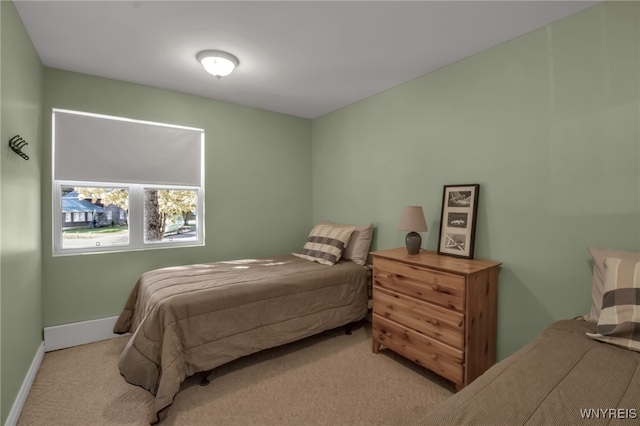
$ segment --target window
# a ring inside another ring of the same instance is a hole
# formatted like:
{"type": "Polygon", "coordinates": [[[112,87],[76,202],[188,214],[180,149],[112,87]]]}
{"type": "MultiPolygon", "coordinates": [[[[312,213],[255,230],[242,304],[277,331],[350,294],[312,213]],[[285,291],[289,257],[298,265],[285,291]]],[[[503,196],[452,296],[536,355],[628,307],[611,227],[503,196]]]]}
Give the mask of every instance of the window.
{"type": "Polygon", "coordinates": [[[176,189],[144,188],[144,242],[155,244],[159,242],[174,241],[195,241],[197,225],[196,215],[198,198],[197,191],[186,189],[181,190],[176,189]]]}
{"type": "Polygon", "coordinates": [[[129,229],[125,220],[114,224],[106,214],[107,208],[123,210],[128,208],[128,188],[71,186],[61,185],[61,209],[66,216],[68,211],[74,211],[74,224],[63,225],[61,239],[61,249],[74,251],[101,248],[127,247],[129,243],[129,229]]]}
{"type": "Polygon", "coordinates": [[[203,167],[204,134],[203,130],[71,111],[53,109],[53,246],[55,255],[179,246],[204,244],[204,219],[202,213],[204,204],[203,167]]]}

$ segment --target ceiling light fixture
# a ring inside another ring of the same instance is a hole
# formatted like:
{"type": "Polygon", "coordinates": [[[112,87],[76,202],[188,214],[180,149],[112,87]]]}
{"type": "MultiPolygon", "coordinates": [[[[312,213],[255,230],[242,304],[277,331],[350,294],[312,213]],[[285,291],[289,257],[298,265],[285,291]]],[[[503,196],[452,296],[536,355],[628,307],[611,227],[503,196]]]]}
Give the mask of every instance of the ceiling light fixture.
{"type": "Polygon", "coordinates": [[[198,53],[196,57],[201,63],[205,70],[217,78],[229,75],[239,63],[238,59],[233,55],[226,52],[215,50],[206,50],[198,53]]]}

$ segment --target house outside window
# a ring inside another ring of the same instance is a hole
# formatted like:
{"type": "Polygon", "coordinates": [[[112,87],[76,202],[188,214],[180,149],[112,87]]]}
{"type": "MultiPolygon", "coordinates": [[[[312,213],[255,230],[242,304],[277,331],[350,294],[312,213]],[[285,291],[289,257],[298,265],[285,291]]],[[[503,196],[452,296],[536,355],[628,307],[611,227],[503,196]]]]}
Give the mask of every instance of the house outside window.
{"type": "Polygon", "coordinates": [[[201,214],[204,205],[203,168],[204,132],[198,129],[62,110],[53,109],[53,145],[54,255],[61,255],[108,251],[200,245],[204,245],[204,218],[201,214]],[[99,159],[87,162],[86,158],[99,159]]]}

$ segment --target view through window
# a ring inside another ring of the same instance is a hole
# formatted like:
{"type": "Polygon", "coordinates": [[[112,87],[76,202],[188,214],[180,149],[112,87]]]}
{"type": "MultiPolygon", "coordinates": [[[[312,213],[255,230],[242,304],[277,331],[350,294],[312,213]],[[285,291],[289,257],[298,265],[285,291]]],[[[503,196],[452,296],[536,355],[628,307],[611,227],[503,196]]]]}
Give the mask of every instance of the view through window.
{"type": "Polygon", "coordinates": [[[198,198],[196,190],[145,189],[144,194],[144,237],[145,243],[153,243],[171,241],[195,241],[197,237],[197,219],[196,215],[198,198]]]}
{"type": "Polygon", "coordinates": [[[103,187],[97,188],[62,186],[61,194],[62,226],[62,249],[119,246],[127,246],[129,242],[129,229],[127,217],[129,196],[129,189],[103,187]]]}

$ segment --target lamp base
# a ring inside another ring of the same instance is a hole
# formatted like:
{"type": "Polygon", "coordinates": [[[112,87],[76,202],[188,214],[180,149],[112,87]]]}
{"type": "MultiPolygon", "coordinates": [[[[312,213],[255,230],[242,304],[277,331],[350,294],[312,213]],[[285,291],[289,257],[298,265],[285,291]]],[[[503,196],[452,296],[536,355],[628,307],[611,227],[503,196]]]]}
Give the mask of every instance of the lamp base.
{"type": "Polygon", "coordinates": [[[414,255],[420,253],[421,243],[421,235],[416,232],[409,232],[406,236],[405,240],[407,251],[409,255],[414,255]]]}

